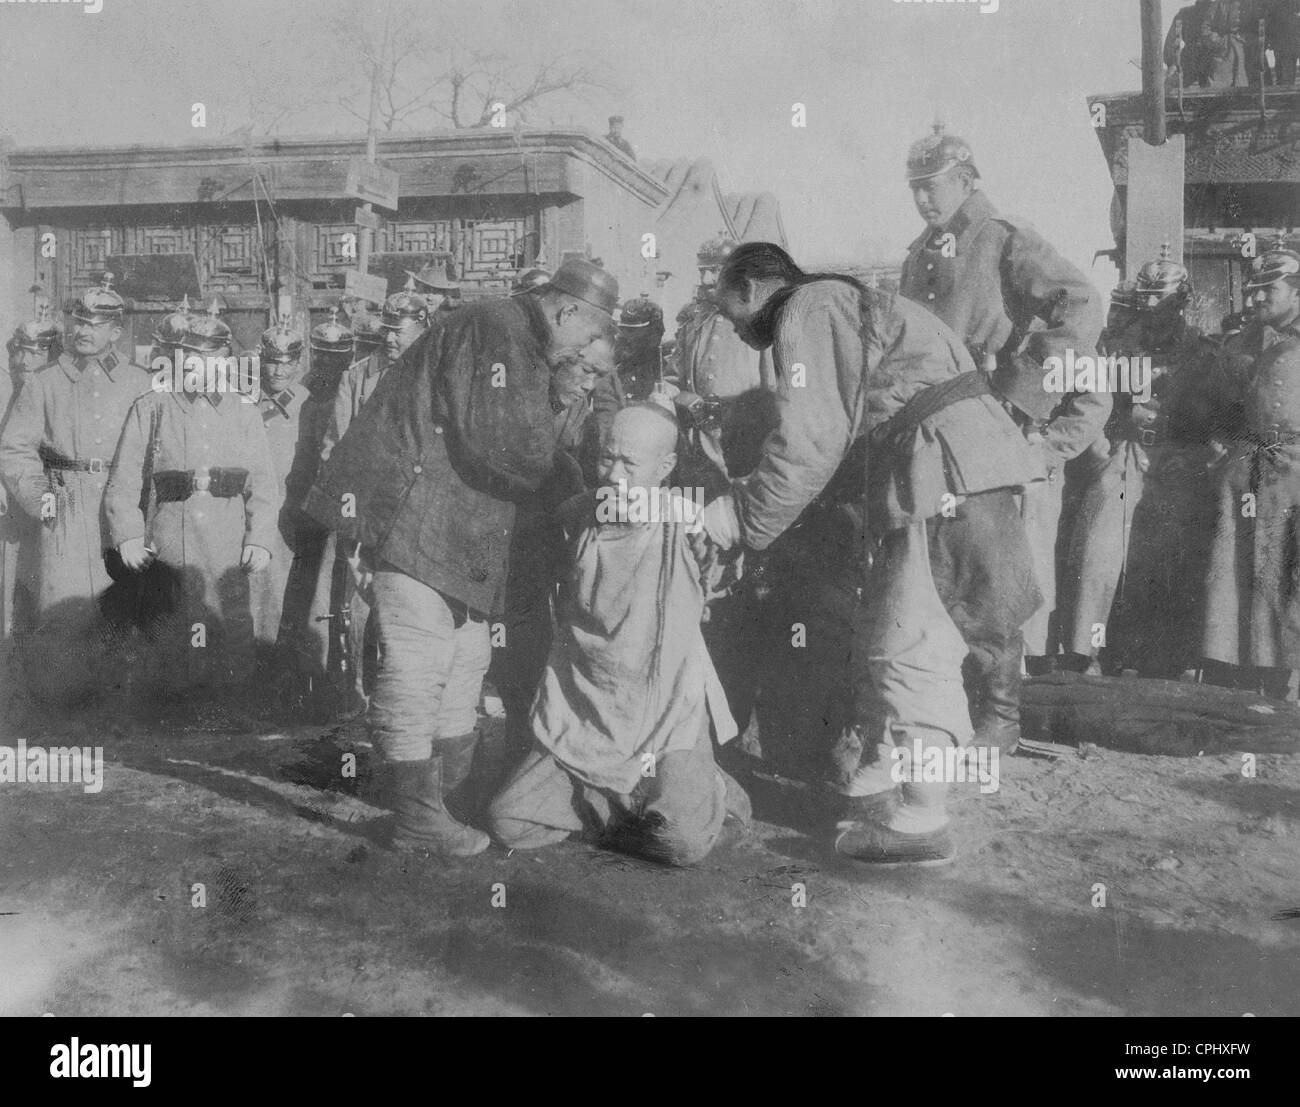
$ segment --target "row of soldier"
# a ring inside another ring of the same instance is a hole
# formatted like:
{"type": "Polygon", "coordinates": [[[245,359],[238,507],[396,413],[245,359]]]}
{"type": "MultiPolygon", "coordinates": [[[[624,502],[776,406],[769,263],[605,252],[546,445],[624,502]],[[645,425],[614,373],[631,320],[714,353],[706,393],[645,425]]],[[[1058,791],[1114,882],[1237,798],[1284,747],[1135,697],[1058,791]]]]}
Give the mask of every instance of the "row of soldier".
{"type": "MultiPolygon", "coordinates": [[[[832,776],[852,824],[841,850],[864,861],[946,860],[953,853],[941,795],[914,788],[902,800],[880,771],[880,750],[908,734],[941,744],[1016,746],[1021,673],[1102,665],[1167,677],[1199,671],[1208,679],[1282,694],[1300,659],[1294,566],[1293,407],[1300,258],[1281,248],[1260,259],[1247,286],[1254,316],[1234,337],[1205,339],[1186,325],[1187,270],[1162,257],[1116,294],[1105,328],[1091,283],[1032,230],[997,213],[982,190],[970,145],[938,129],[908,152],[907,181],[926,228],[909,249],[897,303],[836,275],[804,274],[779,247],[715,242],[701,248],[698,296],[681,314],[674,350],[664,359],[662,312],[644,296],[622,307],[612,348],[602,326],[611,293],[592,272],[536,273],[520,295],[563,305],[551,331],[567,326],[565,312],[600,305],[571,361],[549,357],[556,446],[569,457],[573,489],[597,483],[595,452],[619,409],[671,394],[684,438],[674,483],[708,488],[704,526],[714,550],[750,549],[744,582],[713,602],[706,638],[734,716],[743,728],[779,655],[760,628],[824,621],[813,636],[853,638],[871,686],[846,702],[832,776]],[[1086,388],[1063,395],[1046,386],[1047,360],[1098,352],[1154,359],[1158,387],[1143,398],[1086,388]],[[782,308],[824,297],[833,322],[854,294],[860,301],[864,365],[837,366],[843,343],[782,308]],[[887,377],[863,376],[857,396],[834,397],[824,366],[836,362],[840,388],[882,359],[904,378],[922,368],[936,376],[892,390],[887,377]],[[891,491],[864,490],[862,456],[885,447],[891,491]],[[933,478],[952,502],[904,502],[933,478]],[[942,467],[897,458],[943,442],[942,467]],[[872,548],[881,587],[863,587],[863,554],[872,548]],[[790,364],[813,366],[807,394],[788,378],[790,364]],[[843,429],[846,456],[836,452],[837,423],[863,403],[843,429]],[[947,688],[955,679],[969,698],[957,712],[947,688]],[[924,358],[900,362],[909,334],[924,358]]],[[[37,535],[40,585],[28,643],[29,674],[66,673],[80,627],[132,625],[181,648],[153,652],[193,682],[195,625],[218,631],[203,662],[230,655],[229,644],[261,638],[293,674],[319,672],[329,655],[327,626],[356,671],[368,650],[360,627],[367,570],[351,542],[329,549],[330,497],[296,518],[298,502],[394,359],[427,331],[428,305],[408,291],[383,306],[388,349],[356,362],[338,323],[314,331],[312,376],[295,380],[295,335],[273,327],[263,344],[266,395],[257,407],[188,395],[158,395],[114,353],[124,305],[113,293],[93,290],[77,302],[69,350],[22,383],[0,439],[0,476],[37,535]],[[106,604],[112,575],[137,586],[106,604]],[[124,428],[116,455],[103,449],[113,424],[124,428]]],[[[496,676],[522,752],[550,631],[546,609],[508,601],[530,562],[511,553],[502,666],[496,676]]],[[[456,585],[434,584],[458,632],[487,608],[497,558],[488,523],[461,519],[456,585]]],[[[208,316],[182,324],[181,350],[229,353],[229,328],[208,316]]],[[[471,327],[434,327],[408,377],[457,360],[437,347],[445,330],[475,346],[471,327]]],[[[405,457],[371,458],[364,446],[336,470],[348,489],[377,465],[410,463],[405,457]]],[[[796,689],[809,718],[825,715],[841,681],[830,671],[824,690],[796,689]]],[[[37,324],[15,335],[15,366],[40,359],[37,324]]],[[[391,393],[369,432],[386,436],[403,411],[391,393]]],[[[522,548],[534,539],[521,511],[504,530],[522,548]]],[[[248,672],[248,650],[213,675],[229,682],[248,672]]],[[[521,313],[482,313],[508,331],[536,314],[521,313]]],[[[377,482],[372,517],[397,510],[377,482]]],[[[489,481],[472,500],[487,511],[498,497],[489,481]]]]}
{"type": "Polygon", "coordinates": [[[356,334],[332,315],[310,333],[311,371],[303,372],[303,336],[282,323],[265,330],[256,352],[261,377],[256,390],[157,388],[155,359],[229,358],[235,337],[216,311],[192,313],[187,300],[154,331],[149,369],[132,363],[119,352],[126,303],[111,287],[112,274],[74,302],[66,335],[45,302],[11,337],[0,454],[5,500],[3,563],[4,636],[19,646],[8,667],[37,699],[64,704],[119,689],[157,699],[184,688],[189,700],[241,687],[257,672],[264,702],[288,706],[311,696],[322,710],[355,711],[362,690],[352,660],[363,658],[364,601],[349,595],[329,537],[298,510],[317,469],[392,362],[422,333],[432,315],[451,309],[456,286],[438,267],[411,274],[408,290],[388,298],[377,318],[358,312],[356,334]],[[360,604],[356,633],[348,614],[360,604]],[[331,668],[344,679],[327,682],[331,668]]]}

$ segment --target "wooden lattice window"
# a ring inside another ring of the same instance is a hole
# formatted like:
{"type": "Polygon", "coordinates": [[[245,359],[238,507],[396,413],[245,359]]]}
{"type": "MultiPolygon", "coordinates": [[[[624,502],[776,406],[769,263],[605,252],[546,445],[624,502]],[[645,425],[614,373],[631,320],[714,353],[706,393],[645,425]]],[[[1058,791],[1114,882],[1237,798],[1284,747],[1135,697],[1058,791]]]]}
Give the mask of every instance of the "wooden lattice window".
{"type": "Polygon", "coordinates": [[[381,232],[382,252],[407,253],[423,253],[446,252],[451,249],[451,221],[389,222],[381,232]]]}
{"type": "Polygon", "coordinates": [[[520,218],[488,221],[468,221],[466,226],[469,255],[466,266],[467,275],[487,276],[499,273],[503,270],[513,270],[520,267],[520,246],[525,233],[525,219],[520,218]]]}
{"type": "Polygon", "coordinates": [[[316,225],[314,257],[314,271],[318,273],[357,267],[357,258],[358,228],[354,224],[316,225]]]}

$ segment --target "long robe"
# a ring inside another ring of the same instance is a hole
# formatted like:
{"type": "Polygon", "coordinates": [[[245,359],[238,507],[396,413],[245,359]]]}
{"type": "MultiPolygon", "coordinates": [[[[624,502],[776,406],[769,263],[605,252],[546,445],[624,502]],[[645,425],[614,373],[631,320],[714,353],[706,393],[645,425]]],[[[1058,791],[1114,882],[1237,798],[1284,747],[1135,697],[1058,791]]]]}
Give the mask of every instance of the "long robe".
{"type": "Polygon", "coordinates": [[[696,742],[708,742],[711,721],[720,743],[735,737],[736,728],[702,637],[703,589],[683,523],[598,523],[593,514],[594,499],[588,494],[578,501],[587,509],[576,529],[571,570],[561,592],[555,637],[532,715],[534,735],[569,772],[592,786],[628,795],[654,760],[668,751],[694,749],[696,742]]]}

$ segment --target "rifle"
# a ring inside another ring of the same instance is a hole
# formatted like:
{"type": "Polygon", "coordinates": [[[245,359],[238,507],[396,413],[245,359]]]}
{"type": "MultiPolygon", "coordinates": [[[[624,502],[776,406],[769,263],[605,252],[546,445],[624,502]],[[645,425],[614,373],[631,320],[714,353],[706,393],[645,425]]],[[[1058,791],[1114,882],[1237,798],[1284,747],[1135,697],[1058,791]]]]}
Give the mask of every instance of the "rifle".
{"type": "Polygon", "coordinates": [[[332,566],[330,587],[331,607],[327,614],[315,616],[315,622],[331,622],[331,645],[327,655],[327,675],[332,678],[330,682],[340,705],[345,707],[350,703],[356,662],[353,652],[352,633],[352,612],[351,608],[355,585],[350,567],[343,557],[337,555],[332,566]]]}

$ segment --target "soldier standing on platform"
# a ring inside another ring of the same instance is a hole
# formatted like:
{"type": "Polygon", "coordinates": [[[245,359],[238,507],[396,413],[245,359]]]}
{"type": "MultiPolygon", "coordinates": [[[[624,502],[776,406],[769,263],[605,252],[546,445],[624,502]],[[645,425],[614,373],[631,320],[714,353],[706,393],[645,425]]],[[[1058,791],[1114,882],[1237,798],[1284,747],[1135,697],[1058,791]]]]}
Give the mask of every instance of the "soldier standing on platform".
{"type": "Polygon", "coordinates": [[[1022,652],[1035,659],[1053,653],[1049,623],[1055,608],[1055,561],[1065,462],[1086,450],[1101,434],[1112,404],[1108,392],[1055,394],[1045,389],[1045,360],[1050,356],[1094,356],[1101,325],[1098,297],[1085,276],[1032,230],[1000,216],[975,182],[980,178],[968,143],[936,126],[935,132],[909,149],[906,172],[916,207],[928,227],[911,245],[900,279],[900,294],[930,310],[960,336],[978,367],[989,373],[993,392],[1042,456],[1050,479],[1025,488],[1022,507],[1035,570],[1045,603],[1022,630],[1002,640],[977,642],[966,667],[977,741],[1013,750],[1018,741],[1022,652]]]}
{"type": "Polygon", "coordinates": [[[0,468],[12,508],[16,504],[39,529],[35,629],[26,651],[30,687],[39,698],[73,699],[98,691],[102,686],[92,671],[92,627],[96,624],[98,600],[111,583],[103,553],[112,543],[102,526],[102,508],[116,444],[132,402],[150,387],[146,371],[122,357],[115,348],[122,335],[124,301],[111,287],[112,273],[105,273],[101,287],[89,289],[75,303],[68,343],[56,362],[30,377],[19,393],[0,439],[0,468]]]}
{"type": "Polygon", "coordinates": [[[1206,619],[1203,642],[1207,682],[1257,689],[1274,698],[1286,698],[1294,669],[1300,668],[1300,591],[1296,549],[1300,549],[1300,252],[1277,248],[1260,257],[1245,290],[1255,306],[1253,320],[1221,349],[1213,393],[1219,459],[1213,474],[1218,507],[1206,588],[1206,619]]]}
{"type": "Polygon", "coordinates": [[[1183,317],[1192,291],[1187,269],[1169,259],[1167,250],[1161,259],[1144,264],[1131,288],[1121,289],[1102,341],[1107,355],[1135,363],[1144,356],[1152,360],[1151,394],[1146,399],[1118,391],[1105,436],[1076,460],[1072,476],[1081,483],[1079,505],[1067,555],[1068,598],[1063,604],[1063,667],[1081,672],[1094,668],[1101,648],[1106,648],[1107,669],[1135,668],[1145,675],[1172,678],[1195,669],[1208,538],[1213,526],[1212,498],[1205,471],[1208,455],[1207,372],[1214,349],[1183,317]]]}
{"type": "MultiPolygon", "coordinates": [[[[150,660],[144,677],[156,692],[181,689],[213,694],[248,684],[254,669],[254,639],[248,575],[265,570],[271,560],[281,499],[261,416],[251,397],[232,388],[212,389],[231,382],[209,378],[187,391],[150,391],[132,406],[121,436],[104,503],[109,536],[126,569],[139,574],[156,560],[178,580],[177,595],[154,597],[166,610],[157,614],[158,648],[150,660]]],[[[230,328],[217,317],[215,305],[208,315],[195,317],[181,347],[189,358],[230,358],[233,340],[230,328]]]]}

